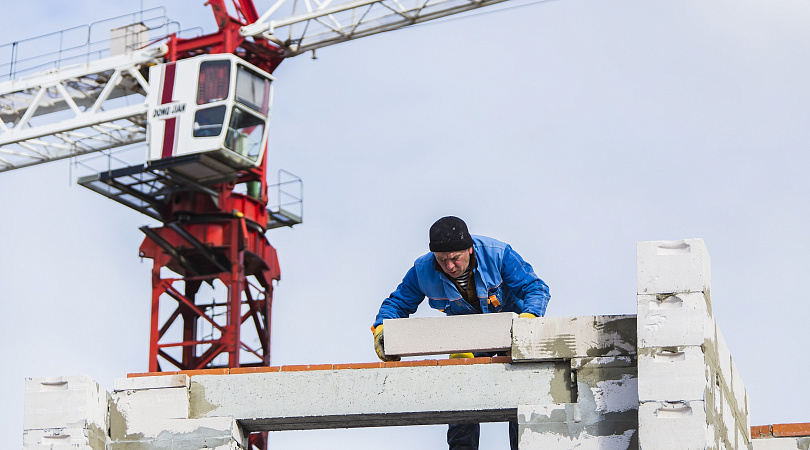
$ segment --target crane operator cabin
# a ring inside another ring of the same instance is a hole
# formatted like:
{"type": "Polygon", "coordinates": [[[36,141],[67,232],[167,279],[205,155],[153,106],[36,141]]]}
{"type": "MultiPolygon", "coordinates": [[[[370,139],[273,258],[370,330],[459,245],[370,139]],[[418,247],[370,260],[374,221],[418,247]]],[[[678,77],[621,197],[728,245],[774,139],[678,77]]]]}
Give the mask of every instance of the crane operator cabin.
{"type": "Polygon", "coordinates": [[[196,57],[150,67],[150,79],[157,82],[147,97],[148,111],[149,147],[147,159],[150,165],[158,163],[171,165],[172,169],[197,181],[205,182],[219,174],[211,172],[217,166],[196,164],[190,160],[187,165],[182,162],[191,155],[206,155],[227,166],[222,168],[222,173],[259,166],[266,146],[273,76],[231,54],[215,54],[196,57]]]}

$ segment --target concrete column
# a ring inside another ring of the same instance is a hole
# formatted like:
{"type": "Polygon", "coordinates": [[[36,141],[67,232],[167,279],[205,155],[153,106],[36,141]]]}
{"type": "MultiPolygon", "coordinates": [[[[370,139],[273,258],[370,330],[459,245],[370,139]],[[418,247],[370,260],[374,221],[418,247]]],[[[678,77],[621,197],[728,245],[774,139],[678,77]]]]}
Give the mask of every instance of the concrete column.
{"type": "Polygon", "coordinates": [[[710,258],[702,239],[688,239],[680,241],[663,241],[641,242],[637,247],[638,279],[638,310],[637,323],[638,343],[639,447],[645,449],[750,448],[747,394],[712,314],[710,291],[710,258]]]}

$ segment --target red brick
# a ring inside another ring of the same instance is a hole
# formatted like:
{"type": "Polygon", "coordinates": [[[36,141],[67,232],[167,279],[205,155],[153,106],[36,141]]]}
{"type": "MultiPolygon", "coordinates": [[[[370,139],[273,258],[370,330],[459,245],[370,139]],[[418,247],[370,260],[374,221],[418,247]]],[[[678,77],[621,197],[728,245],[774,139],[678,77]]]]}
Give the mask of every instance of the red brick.
{"type": "Polygon", "coordinates": [[[184,370],[177,372],[180,374],[184,374],[189,376],[202,375],[227,375],[229,372],[229,368],[218,368],[214,369],[210,369],[188,370],[184,370]]]}
{"type": "Polygon", "coordinates": [[[491,361],[491,357],[476,357],[474,358],[458,358],[442,360],[438,360],[438,365],[442,366],[459,365],[485,364],[489,364],[491,361]]]}
{"type": "Polygon", "coordinates": [[[770,425],[765,425],[761,426],[751,426],[751,438],[754,439],[765,437],[770,437],[771,435],[770,425]]]}
{"type": "Polygon", "coordinates": [[[230,374],[260,373],[275,372],[279,372],[282,368],[279,366],[271,366],[267,367],[248,367],[230,368],[230,374]]]}
{"type": "Polygon", "coordinates": [[[307,364],[308,365],[286,365],[281,367],[281,371],[284,372],[310,371],[323,370],[332,370],[333,366],[332,364],[315,364],[311,365],[307,364]]]}
{"type": "Polygon", "coordinates": [[[171,375],[178,374],[177,370],[172,372],[158,372],[136,373],[131,373],[127,374],[127,378],[145,377],[156,376],[171,375]]]}
{"type": "Polygon", "coordinates": [[[432,360],[393,361],[385,362],[383,366],[387,368],[396,367],[409,367],[432,366],[438,366],[438,361],[434,359],[432,360]]]}
{"type": "Polygon", "coordinates": [[[772,425],[772,433],[774,437],[785,437],[810,436],[810,423],[794,423],[790,424],[776,424],[772,425]]]}
{"type": "Polygon", "coordinates": [[[492,357],[492,363],[512,363],[512,358],[509,356],[496,356],[492,357]]]}
{"type": "Polygon", "coordinates": [[[356,369],[379,368],[384,368],[384,362],[374,362],[372,363],[360,363],[338,364],[334,364],[334,370],[349,369],[356,369]]]}

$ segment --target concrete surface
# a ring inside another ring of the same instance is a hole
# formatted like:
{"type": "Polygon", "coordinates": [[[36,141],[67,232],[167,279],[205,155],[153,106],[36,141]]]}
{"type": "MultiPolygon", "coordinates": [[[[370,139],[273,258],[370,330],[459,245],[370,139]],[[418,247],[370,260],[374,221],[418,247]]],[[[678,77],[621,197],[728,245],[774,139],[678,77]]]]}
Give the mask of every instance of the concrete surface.
{"type": "Polygon", "coordinates": [[[636,354],[636,317],[632,315],[613,316],[549,317],[526,319],[514,319],[513,324],[512,358],[515,361],[569,359],[579,357],[614,356],[631,355],[636,354]]]}
{"type": "Polygon", "coordinates": [[[404,356],[427,355],[472,352],[501,351],[510,349],[512,341],[511,332],[513,319],[518,316],[514,312],[455,316],[396,319],[387,319],[383,321],[386,354],[404,356]]]}

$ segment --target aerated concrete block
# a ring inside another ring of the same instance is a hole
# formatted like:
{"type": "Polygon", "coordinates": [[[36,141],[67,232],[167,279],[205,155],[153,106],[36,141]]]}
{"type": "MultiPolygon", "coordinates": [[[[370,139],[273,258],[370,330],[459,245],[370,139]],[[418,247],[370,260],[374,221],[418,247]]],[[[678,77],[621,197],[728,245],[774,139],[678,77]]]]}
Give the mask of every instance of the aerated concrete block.
{"type": "Polygon", "coordinates": [[[610,356],[619,356],[634,355],[636,351],[636,317],[632,315],[616,316],[550,317],[527,319],[515,319],[512,328],[513,341],[512,346],[512,361],[550,360],[569,359],[579,357],[610,356]]]}
{"type": "Polygon", "coordinates": [[[703,351],[700,346],[685,346],[681,347],[649,348],[639,349],[638,360],[639,388],[639,400],[643,402],[648,401],[683,401],[704,400],[707,388],[710,388],[713,381],[708,380],[708,372],[703,351]]]}
{"type": "Polygon", "coordinates": [[[412,356],[470,352],[503,351],[511,348],[511,337],[512,321],[518,314],[510,313],[479,314],[456,316],[395,319],[387,319],[383,321],[384,329],[385,350],[387,355],[412,356]]]}
{"type": "Polygon", "coordinates": [[[225,450],[242,450],[247,448],[247,436],[234,418],[230,417],[213,417],[200,419],[166,419],[153,422],[152,426],[143,429],[137,434],[116,440],[110,445],[110,450],[197,450],[202,449],[225,450]]]}
{"type": "Polygon", "coordinates": [[[136,435],[152,428],[167,419],[184,419],[189,417],[189,390],[184,387],[130,390],[113,392],[111,404],[110,436],[114,439],[121,439],[131,435],[136,435]]]}
{"type": "Polygon", "coordinates": [[[184,374],[173,374],[169,375],[150,376],[114,379],[114,391],[138,390],[142,389],[181,388],[189,388],[189,376],[184,374]]]}
{"type": "Polygon", "coordinates": [[[810,437],[795,438],[789,437],[783,438],[767,438],[753,439],[751,442],[754,450],[797,450],[810,448],[810,437]]]}
{"type": "Polygon", "coordinates": [[[520,450],[560,448],[599,448],[616,449],[637,448],[638,402],[638,388],[635,361],[633,357],[595,357],[571,359],[571,368],[577,383],[577,398],[575,403],[518,407],[519,445],[520,450]]]}
{"type": "Polygon", "coordinates": [[[702,292],[692,292],[673,294],[646,294],[637,296],[638,304],[638,347],[690,346],[702,345],[708,336],[713,336],[715,331],[715,324],[711,312],[710,302],[708,296],[702,292]]]}
{"type": "Polygon", "coordinates": [[[569,404],[526,406],[518,406],[519,441],[518,450],[577,449],[586,448],[612,450],[624,450],[630,448],[637,448],[637,422],[635,414],[596,415],[589,411],[583,411],[583,406],[577,403],[569,404]]]}
{"type": "Polygon", "coordinates": [[[92,425],[88,427],[76,428],[62,428],[25,430],[23,433],[23,450],[106,450],[109,440],[106,431],[92,425]]]}
{"type": "Polygon", "coordinates": [[[71,428],[87,428],[96,427],[103,430],[108,429],[108,407],[109,395],[98,383],[86,376],[65,376],[61,377],[33,378],[26,379],[25,384],[24,419],[23,426],[24,430],[71,428]]]}
{"type": "Polygon", "coordinates": [[[639,448],[645,450],[703,450],[707,447],[707,443],[714,441],[712,425],[708,424],[702,400],[690,402],[642,402],[639,406],[638,416],[639,428],[639,448]]]}
{"type": "Polygon", "coordinates": [[[709,254],[702,239],[688,239],[676,241],[660,241],[638,242],[637,247],[637,294],[656,294],[690,292],[708,292],[710,288],[710,261],[709,254]]]}

